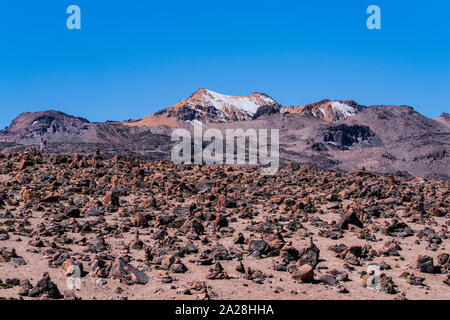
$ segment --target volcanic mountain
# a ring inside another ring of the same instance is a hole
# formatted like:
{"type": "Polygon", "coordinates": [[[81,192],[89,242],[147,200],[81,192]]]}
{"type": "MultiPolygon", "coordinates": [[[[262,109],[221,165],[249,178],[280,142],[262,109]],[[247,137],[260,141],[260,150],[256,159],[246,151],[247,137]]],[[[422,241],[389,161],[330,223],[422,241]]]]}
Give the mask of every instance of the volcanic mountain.
{"type": "Polygon", "coordinates": [[[267,107],[274,108],[278,113],[281,107],[277,102],[267,95],[262,93],[254,93],[242,96],[232,96],[220,94],[213,91],[202,88],[191,95],[188,99],[182,100],[175,105],[138,120],[124,122],[125,125],[134,126],[155,126],[164,125],[172,127],[197,121],[204,123],[219,123],[248,120],[251,120],[260,107],[267,107]]]}
{"type": "Polygon", "coordinates": [[[279,129],[280,147],[280,165],[285,166],[290,163],[305,164],[319,169],[339,171],[356,171],[364,167],[369,171],[387,174],[394,173],[404,175],[450,180],[450,116],[445,113],[434,119],[427,118],[408,106],[375,105],[366,107],[351,100],[326,100],[302,106],[284,107],[262,92],[243,96],[227,96],[205,89],[201,89],[173,106],[139,120],[120,122],[107,121],[103,123],[93,122],[52,110],[43,112],[21,114],[5,129],[0,131],[0,152],[20,151],[28,146],[39,146],[40,136],[47,140],[46,152],[92,154],[98,149],[107,156],[132,154],[147,160],[170,160],[173,144],[171,134],[174,128],[183,127],[191,130],[194,123],[202,122],[205,130],[211,128],[222,130],[224,138],[226,129],[279,129]]]}
{"type": "Polygon", "coordinates": [[[57,153],[76,153],[91,154],[98,148],[105,154],[110,155],[134,153],[147,159],[166,159],[170,153],[170,137],[164,128],[148,127],[133,127],[125,126],[118,122],[109,121],[102,123],[90,122],[86,119],[69,115],[59,111],[47,110],[48,111],[22,113],[11,122],[10,126],[0,131],[0,152],[12,152],[20,150],[28,146],[39,146],[41,136],[47,143],[46,150],[57,153]]]}
{"type": "Polygon", "coordinates": [[[19,138],[31,138],[41,136],[45,134],[62,133],[77,133],[81,130],[87,129],[89,125],[89,121],[86,119],[65,114],[65,113],[53,110],[47,110],[49,111],[36,112],[32,113],[28,112],[21,114],[11,122],[10,126],[1,131],[3,135],[13,135],[19,138]]]}
{"type": "Polygon", "coordinates": [[[282,112],[287,112],[295,114],[299,114],[316,118],[331,122],[342,120],[350,117],[356,114],[365,109],[365,106],[359,104],[352,100],[330,100],[326,99],[318,102],[300,106],[283,107],[282,112]]]}

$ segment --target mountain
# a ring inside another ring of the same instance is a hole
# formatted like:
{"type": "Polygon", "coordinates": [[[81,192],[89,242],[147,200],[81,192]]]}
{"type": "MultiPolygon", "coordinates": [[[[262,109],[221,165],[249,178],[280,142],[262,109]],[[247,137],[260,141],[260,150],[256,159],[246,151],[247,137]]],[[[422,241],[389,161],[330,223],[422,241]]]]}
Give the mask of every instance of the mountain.
{"type": "Polygon", "coordinates": [[[314,103],[302,106],[296,106],[286,107],[282,106],[269,96],[263,93],[254,93],[249,95],[239,96],[233,96],[225,95],[203,88],[195,92],[187,100],[182,100],[174,106],[168,108],[157,112],[142,119],[127,121],[122,124],[130,126],[160,126],[177,127],[187,125],[192,125],[194,121],[198,121],[202,123],[223,123],[256,119],[264,115],[280,113],[285,113],[298,114],[332,122],[346,119],[364,110],[365,106],[359,104],[352,100],[324,100],[314,103]]]}
{"type": "Polygon", "coordinates": [[[368,107],[362,112],[344,121],[349,124],[363,124],[371,127],[376,134],[386,142],[400,140],[405,140],[414,139],[418,136],[441,132],[446,130],[444,126],[439,122],[424,116],[414,110],[411,106],[374,105],[368,107]]]}
{"type": "Polygon", "coordinates": [[[331,122],[342,120],[350,117],[355,115],[361,111],[365,109],[365,106],[357,104],[354,100],[330,100],[326,99],[318,102],[305,105],[301,106],[296,106],[286,107],[282,108],[282,112],[288,112],[294,114],[299,114],[316,118],[331,122]]]}
{"type": "Polygon", "coordinates": [[[371,172],[450,180],[450,115],[445,113],[434,119],[427,118],[408,106],[375,105],[365,107],[352,100],[324,100],[303,106],[284,107],[265,94],[257,93],[239,97],[222,95],[205,89],[200,89],[188,98],[171,107],[139,120],[122,122],[93,122],[52,110],[33,113],[23,113],[13,120],[9,127],[0,131],[0,152],[20,151],[28,146],[38,146],[40,137],[44,136],[47,142],[46,152],[92,154],[98,149],[107,156],[132,154],[142,159],[161,160],[170,160],[174,142],[170,141],[173,129],[179,127],[191,129],[194,121],[202,121],[205,130],[212,128],[222,130],[224,138],[227,129],[279,129],[281,166],[285,166],[292,162],[320,169],[344,172],[354,172],[363,168],[371,172]]]}
{"type": "Polygon", "coordinates": [[[29,138],[38,137],[46,134],[59,133],[76,133],[82,130],[86,130],[89,126],[90,122],[86,119],[65,114],[65,113],[53,110],[32,113],[31,112],[23,113],[13,120],[10,126],[1,131],[2,135],[13,135],[19,138],[29,138]]]}
{"type": "Polygon", "coordinates": [[[194,93],[187,100],[182,100],[174,106],[164,109],[144,118],[137,120],[124,122],[125,125],[134,126],[146,126],[165,125],[171,127],[178,126],[181,124],[191,124],[195,121],[206,123],[212,122],[219,123],[248,120],[251,120],[260,107],[271,107],[280,110],[281,106],[277,102],[267,95],[262,93],[254,93],[242,96],[232,96],[220,94],[213,91],[202,88],[194,93]]]}
{"type": "Polygon", "coordinates": [[[169,159],[171,146],[170,133],[165,128],[153,127],[133,127],[125,126],[118,122],[109,121],[102,123],[90,122],[86,119],[69,115],[59,111],[50,110],[46,111],[22,113],[11,122],[10,126],[0,131],[0,152],[7,152],[19,151],[28,146],[39,146],[41,137],[47,141],[46,151],[60,153],[75,153],[90,154],[100,148],[105,155],[128,154],[134,154],[143,158],[154,160],[169,159]]]}
{"type": "Polygon", "coordinates": [[[442,113],[439,117],[433,119],[438,122],[442,125],[450,129],[450,114],[446,113],[442,113]]]}

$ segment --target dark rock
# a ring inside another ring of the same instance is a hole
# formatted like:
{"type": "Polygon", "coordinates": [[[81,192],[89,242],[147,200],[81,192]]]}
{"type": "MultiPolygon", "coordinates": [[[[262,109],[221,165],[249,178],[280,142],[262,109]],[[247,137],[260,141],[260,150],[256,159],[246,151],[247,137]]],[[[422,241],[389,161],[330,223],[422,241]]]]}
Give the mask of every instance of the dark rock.
{"type": "Polygon", "coordinates": [[[343,215],[339,221],[337,223],[337,227],[342,230],[348,230],[350,224],[358,227],[361,228],[363,227],[363,223],[359,220],[354,210],[343,215]]]}
{"type": "Polygon", "coordinates": [[[43,277],[29,293],[30,298],[31,297],[40,297],[46,294],[49,298],[54,299],[58,299],[62,298],[61,294],[56,285],[51,280],[48,273],[44,273],[43,277]]]}

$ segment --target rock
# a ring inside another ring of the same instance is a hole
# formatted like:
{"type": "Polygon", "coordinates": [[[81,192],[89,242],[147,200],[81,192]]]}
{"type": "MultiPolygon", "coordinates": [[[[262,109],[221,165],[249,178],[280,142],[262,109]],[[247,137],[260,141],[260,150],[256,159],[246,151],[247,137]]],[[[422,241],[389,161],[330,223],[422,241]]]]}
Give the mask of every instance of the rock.
{"type": "Polygon", "coordinates": [[[237,265],[235,270],[239,272],[244,274],[245,272],[246,271],[244,266],[242,262],[239,262],[238,265],[237,265]]]}
{"type": "Polygon", "coordinates": [[[424,277],[419,277],[412,275],[411,275],[407,278],[407,282],[412,285],[417,286],[422,286],[425,279],[424,277]]]}
{"type": "Polygon", "coordinates": [[[11,259],[12,264],[16,266],[20,266],[27,265],[26,261],[21,257],[15,257],[11,259]]]}
{"type": "Polygon", "coordinates": [[[391,240],[391,241],[386,242],[383,247],[380,251],[380,254],[383,256],[400,256],[399,251],[403,249],[399,246],[399,242],[395,240],[391,240]]]}
{"type": "Polygon", "coordinates": [[[443,280],[443,283],[449,286],[450,286],[450,276],[448,275],[447,274],[447,278],[443,280]]]}
{"type": "Polygon", "coordinates": [[[228,275],[224,270],[221,264],[217,261],[214,268],[210,269],[206,276],[206,279],[212,280],[223,279],[229,279],[229,277],[228,275]]]}
{"type": "Polygon", "coordinates": [[[256,270],[249,268],[247,268],[246,273],[244,277],[244,279],[248,280],[252,280],[254,282],[258,284],[260,284],[264,283],[264,280],[270,276],[267,275],[260,270],[256,270]]]}
{"type": "Polygon", "coordinates": [[[236,202],[230,198],[225,196],[222,194],[220,195],[219,196],[217,202],[218,207],[231,208],[236,208],[236,202]]]}
{"type": "Polygon", "coordinates": [[[349,229],[349,225],[354,225],[360,228],[364,227],[363,226],[363,223],[359,220],[355,212],[353,211],[352,211],[345,214],[342,217],[338,222],[337,225],[338,228],[342,230],[347,230],[349,229]]]}
{"type": "Polygon", "coordinates": [[[314,269],[311,265],[307,264],[304,264],[294,270],[292,275],[293,279],[298,280],[299,280],[303,283],[312,283],[314,279],[314,269]]]}
{"type": "Polygon", "coordinates": [[[120,206],[119,195],[119,193],[115,191],[110,191],[106,193],[104,200],[104,206],[106,207],[111,205],[112,206],[116,206],[116,207],[120,206]]]}
{"type": "Polygon", "coordinates": [[[30,292],[33,288],[29,280],[22,280],[19,285],[20,287],[19,296],[28,296],[30,292]]]}
{"type": "Polygon", "coordinates": [[[380,282],[381,290],[386,293],[389,294],[395,294],[397,293],[396,286],[394,282],[391,277],[386,276],[385,274],[381,274],[380,278],[380,282]]]}
{"type": "Polygon", "coordinates": [[[280,256],[283,260],[288,261],[296,261],[300,258],[299,251],[295,248],[293,247],[289,244],[286,245],[281,248],[280,252],[280,256]]]}
{"type": "Polygon", "coordinates": [[[79,218],[80,216],[80,210],[77,208],[71,207],[67,207],[65,211],[65,216],[72,218],[79,218]]]}
{"type": "Polygon", "coordinates": [[[192,232],[198,235],[199,235],[203,234],[204,230],[204,226],[197,220],[199,219],[189,219],[182,225],[181,230],[183,232],[186,234],[190,232],[192,232]]]}
{"type": "Polygon", "coordinates": [[[199,291],[206,290],[207,286],[205,282],[195,281],[191,281],[193,282],[188,282],[187,284],[190,290],[199,291]]]}
{"type": "Polygon", "coordinates": [[[327,201],[332,202],[338,201],[339,199],[337,195],[333,193],[328,194],[326,197],[325,197],[327,201]]]}
{"type": "Polygon", "coordinates": [[[394,219],[392,223],[387,228],[383,229],[383,233],[390,236],[397,237],[401,237],[401,238],[410,236],[414,234],[414,233],[410,227],[404,223],[394,219]]]}
{"type": "Polygon", "coordinates": [[[158,277],[160,278],[162,283],[167,284],[174,282],[168,271],[164,270],[158,270],[157,273],[158,277]]]}
{"type": "Polygon", "coordinates": [[[442,253],[437,256],[437,263],[441,266],[449,270],[450,258],[449,254],[445,253],[442,253]]]}
{"type": "Polygon", "coordinates": [[[52,282],[48,273],[44,273],[43,278],[39,280],[35,287],[30,291],[28,296],[34,298],[38,297],[42,297],[43,295],[47,295],[49,298],[54,299],[61,299],[62,297],[56,285],[52,282]]]}
{"type": "Polygon", "coordinates": [[[170,271],[173,273],[184,273],[189,270],[188,269],[181,261],[180,259],[176,259],[176,261],[170,267],[170,271]]]}
{"type": "Polygon", "coordinates": [[[344,282],[349,281],[349,277],[347,272],[343,272],[343,273],[337,275],[336,278],[337,281],[341,281],[344,282]]]}
{"type": "Polygon", "coordinates": [[[168,270],[175,262],[175,257],[172,255],[169,255],[161,257],[161,261],[160,263],[161,269],[168,270]]]}
{"type": "Polygon", "coordinates": [[[328,285],[333,286],[337,284],[338,282],[336,278],[336,277],[326,274],[322,274],[324,275],[320,275],[319,280],[320,282],[325,284],[328,285]]]}
{"type": "Polygon", "coordinates": [[[328,248],[329,250],[334,252],[338,254],[342,253],[343,252],[347,249],[347,246],[344,244],[340,244],[338,245],[333,245],[328,248]]]}
{"type": "Polygon", "coordinates": [[[135,227],[140,227],[145,228],[143,227],[148,227],[149,217],[142,213],[139,212],[135,213],[132,223],[135,227]]]}
{"type": "Polygon", "coordinates": [[[212,248],[210,253],[209,256],[213,258],[215,260],[232,260],[232,258],[228,250],[222,245],[217,245],[212,248]]]}
{"type": "Polygon", "coordinates": [[[19,169],[21,170],[25,170],[25,169],[34,165],[34,162],[30,160],[26,159],[22,160],[19,164],[19,169]]]}
{"type": "Polygon", "coordinates": [[[313,241],[311,237],[311,241],[309,246],[303,249],[299,252],[299,259],[297,263],[301,266],[306,264],[310,265],[314,270],[319,262],[320,249],[313,243],[313,241]]]}
{"type": "Polygon", "coordinates": [[[157,226],[163,226],[168,225],[175,220],[175,216],[169,215],[158,215],[156,218],[156,222],[157,226]]]}
{"type": "Polygon", "coordinates": [[[217,228],[226,227],[228,227],[228,221],[226,217],[221,215],[218,215],[214,222],[214,226],[217,228]]]}
{"type": "Polygon", "coordinates": [[[442,217],[446,215],[446,212],[443,210],[438,209],[440,208],[434,207],[432,208],[430,208],[427,212],[427,214],[431,216],[442,217]]]}
{"type": "Polygon", "coordinates": [[[433,258],[429,256],[421,256],[419,255],[414,262],[412,267],[420,271],[420,272],[429,273],[436,273],[438,269],[434,266],[433,262],[433,258]]]}
{"type": "Polygon", "coordinates": [[[137,237],[129,243],[128,246],[129,249],[138,250],[139,250],[143,249],[144,245],[144,242],[142,241],[137,237]]]}
{"type": "Polygon", "coordinates": [[[112,277],[119,279],[126,282],[128,284],[142,284],[142,285],[146,284],[149,280],[148,276],[143,272],[126,263],[122,258],[117,258],[112,265],[110,273],[112,277]]]}
{"type": "Polygon", "coordinates": [[[233,243],[236,244],[245,244],[245,238],[242,233],[239,233],[237,237],[234,239],[233,243]]]}
{"type": "Polygon", "coordinates": [[[270,251],[270,247],[265,240],[257,239],[255,240],[251,240],[249,244],[249,251],[252,252],[256,252],[260,254],[265,254],[269,252],[270,251]]]}
{"type": "Polygon", "coordinates": [[[5,281],[6,284],[9,284],[13,286],[16,286],[20,284],[20,280],[16,278],[7,278],[5,281]]]}
{"type": "Polygon", "coordinates": [[[338,285],[333,286],[333,290],[338,293],[345,294],[349,293],[349,290],[343,286],[338,284],[338,285]]]}

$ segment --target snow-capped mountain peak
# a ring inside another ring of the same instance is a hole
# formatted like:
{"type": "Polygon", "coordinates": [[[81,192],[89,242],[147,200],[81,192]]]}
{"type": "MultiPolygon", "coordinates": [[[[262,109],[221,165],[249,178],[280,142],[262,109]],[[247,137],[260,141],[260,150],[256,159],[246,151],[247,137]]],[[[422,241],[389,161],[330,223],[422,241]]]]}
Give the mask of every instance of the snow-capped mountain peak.
{"type": "Polygon", "coordinates": [[[217,110],[222,111],[233,109],[242,111],[252,115],[258,110],[258,108],[264,105],[276,105],[277,103],[270,97],[264,94],[258,93],[242,96],[235,96],[225,95],[206,89],[200,89],[186,101],[189,105],[206,107],[211,106],[215,107],[217,110]]]}
{"type": "Polygon", "coordinates": [[[283,112],[287,112],[300,114],[317,118],[328,121],[337,121],[342,120],[355,115],[366,107],[356,103],[355,101],[351,100],[323,100],[318,102],[306,105],[289,107],[283,109],[283,112]]]}
{"type": "Polygon", "coordinates": [[[338,113],[342,114],[342,116],[346,118],[351,116],[355,115],[357,111],[355,107],[348,105],[350,104],[343,103],[339,101],[332,101],[331,104],[331,108],[337,112],[338,113]]]}
{"type": "Polygon", "coordinates": [[[180,101],[172,107],[159,111],[149,116],[139,120],[127,123],[128,125],[139,126],[166,125],[173,126],[180,122],[191,124],[195,122],[200,122],[204,123],[211,122],[225,122],[251,120],[260,107],[265,106],[280,108],[279,104],[266,94],[260,93],[253,93],[248,95],[238,96],[225,95],[206,89],[202,88],[193,93],[189,98],[180,101]]]}
{"type": "Polygon", "coordinates": [[[231,96],[222,94],[206,89],[200,89],[192,95],[187,100],[183,100],[177,105],[184,105],[186,104],[192,107],[199,107],[204,108],[213,107],[220,111],[227,113],[232,110],[239,112],[244,112],[251,116],[251,115],[255,114],[259,107],[266,105],[278,105],[273,99],[266,95],[261,93],[253,93],[249,95],[241,96],[231,96]]]}

